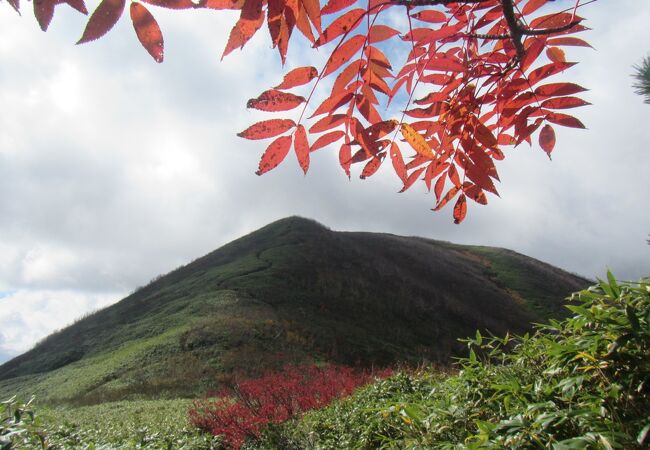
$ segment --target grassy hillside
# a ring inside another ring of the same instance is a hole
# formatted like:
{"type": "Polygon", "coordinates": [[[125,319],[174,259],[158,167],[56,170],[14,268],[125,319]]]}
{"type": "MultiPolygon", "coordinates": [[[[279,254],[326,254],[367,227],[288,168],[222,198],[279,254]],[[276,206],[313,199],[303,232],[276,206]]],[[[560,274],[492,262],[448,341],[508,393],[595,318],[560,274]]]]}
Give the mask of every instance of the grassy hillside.
{"type": "Polygon", "coordinates": [[[386,365],[397,362],[416,363],[422,361],[444,362],[464,350],[456,338],[472,335],[477,328],[497,334],[526,331],[531,323],[561,314],[563,297],[587,285],[588,281],[505,249],[463,246],[417,238],[383,234],[334,232],[310,220],[290,217],[268,225],[162,277],[118,303],[53,334],[30,351],[0,366],[0,397],[11,393],[36,394],[41,400],[87,404],[129,398],[191,396],[216,387],[220,379],[238,370],[252,374],[290,362],[329,361],[351,365],[386,365]]]}

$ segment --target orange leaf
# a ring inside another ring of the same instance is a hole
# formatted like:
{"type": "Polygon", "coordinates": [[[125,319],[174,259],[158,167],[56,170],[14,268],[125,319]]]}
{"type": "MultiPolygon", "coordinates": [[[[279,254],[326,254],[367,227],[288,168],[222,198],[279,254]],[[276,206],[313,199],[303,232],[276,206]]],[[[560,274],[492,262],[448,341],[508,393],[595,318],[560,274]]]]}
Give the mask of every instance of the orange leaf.
{"type": "Polygon", "coordinates": [[[465,182],[463,186],[463,190],[467,196],[476,202],[480,204],[487,205],[488,201],[484,191],[478,186],[474,184],[469,183],[465,182]]]}
{"type": "Polygon", "coordinates": [[[273,89],[263,92],[257,99],[250,99],[247,103],[247,108],[252,108],[264,111],[285,111],[293,109],[305,102],[305,98],[303,97],[273,89]]]}
{"type": "MultiPolygon", "coordinates": [[[[431,186],[432,180],[442,173],[449,165],[449,163],[441,163],[437,161],[433,161],[427,166],[427,170],[424,179],[426,185],[429,191],[431,190],[431,186]]],[[[444,180],[444,176],[440,177],[444,180]]],[[[437,195],[438,200],[440,195],[437,195]]]]}
{"type": "Polygon", "coordinates": [[[527,4],[523,7],[522,12],[523,15],[527,15],[532,13],[534,12],[546,4],[549,0],[529,0],[527,4]]]}
{"type": "Polygon", "coordinates": [[[361,35],[355,35],[344,43],[331,54],[322,76],[324,77],[335,71],[354,56],[362,47],[365,41],[365,36],[361,35]]]}
{"type": "Polygon", "coordinates": [[[404,180],[403,179],[404,185],[402,188],[399,192],[400,193],[404,192],[410,188],[419,178],[422,174],[426,168],[427,167],[422,167],[414,171],[404,180]]]}
{"type": "Polygon", "coordinates": [[[341,92],[345,90],[351,80],[356,77],[363,66],[364,60],[359,59],[352,62],[340,72],[336,79],[332,88],[332,94],[341,92]]]}
{"type": "Polygon", "coordinates": [[[282,83],[275,88],[277,89],[288,89],[306,84],[318,76],[318,70],[314,67],[300,67],[292,70],[284,76],[282,83]]]}
{"type": "Polygon", "coordinates": [[[570,95],[586,91],[586,89],[576,84],[570,83],[549,83],[551,84],[542,85],[535,89],[535,94],[539,96],[563,96],[570,95]]]}
{"type": "Polygon", "coordinates": [[[186,9],[192,9],[200,7],[202,5],[195,3],[191,0],[142,0],[146,3],[152,5],[159,6],[165,8],[177,10],[186,9]]]}
{"type": "Polygon", "coordinates": [[[460,224],[464,219],[466,215],[467,211],[467,207],[466,198],[465,194],[461,194],[458,199],[454,207],[453,214],[455,224],[460,224]]]}
{"type": "Polygon", "coordinates": [[[334,95],[334,94],[323,101],[319,106],[312,114],[310,118],[317,116],[324,113],[331,113],[354,98],[354,94],[348,91],[344,91],[334,95]]]}
{"type": "Polygon", "coordinates": [[[576,97],[568,96],[566,97],[559,97],[548,99],[541,103],[541,108],[558,109],[566,109],[589,105],[590,103],[576,97]]]}
{"type": "Polygon", "coordinates": [[[549,39],[547,44],[551,45],[576,46],[583,47],[588,47],[593,48],[591,45],[582,39],[574,37],[556,37],[558,38],[549,39]]]}
{"type": "Polygon", "coordinates": [[[279,35],[277,41],[277,46],[281,59],[283,66],[286,61],[286,55],[288,50],[289,40],[293,29],[295,25],[295,17],[293,13],[288,6],[285,10],[280,22],[280,30],[279,35]]]}
{"type": "Polygon", "coordinates": [[[287,131],[294,127],[296,123],[292,120],[286,119],[271,119],[269,120],[261,121],[252,125],[248,128],[237,135],[245,139],[254,140],[264,139],[274,137],[287,131]]]}
{"type": "Polygon", "coordinates": [[[310,148],[310,151],[313,152],[334,142],[342,138],[345,134],[344,132],[339,130],[340,131],[334,131],[325,134],[319,137],[310,148]]]}
{"type": "Polygon", "coordinates": [[[501,133],[498,137],[498,145],[516,145],[516,139],[512,136],[505,133],[501,133]]]}
{"type": "Polygon", "coordinates": [[[419,44],[425,44],[451,37],[458,34],[466,25],[461,22],[452,26],[445,25],[437,29],[423,28],[416,28],[401,36],[401,39],[405,41],[412,41],[419,44]]]}
{"type": "Polygon", "coordinates": [[[460,180],[456,166],[452,163],[447,170],[447,176],[454,186],[459,186],[461,185],[460,180]]]}
{"type": "Polygon", "coordinates": [[[396,128],[399,123],[397,120],[388,120],[376,123],[369,127],[368,127],[366,131],[368,135],[372,140],[376,140],[381,138],[385,136],[391,132],[396,128]]]}
{"type": "Polygon", "coordinates": [[[322,15],[331,14],[338,11],[342,10],[350,6],[356,2],[356,0],[331,0],[322,8],[321,13],[322,15]]]}
{"type": "Polygon", "coordinates": [[[151,13],[141,3],[132,2],[130,6],[130,14],[137,37],[143,46],[156,62],[161,63],[164,57],[164,46],[162,33],[156,21],[151,13]]]}
{"type": "Polygon", "coordinates": [[[529,25],[531,29],[548,29],[560,27],[567,25],[574,21],[579,21],[583,19],[570,13],[564,12],[562,13],[554,13],[538,17],[532,20],[529,25]]]}
{"type": "Polygon", "coordinates": [[[496,195],[498,195],[498,192],[495,187],[490,176],[472,162],[468,161],[465,165],[465,175],[472,181],[476,184],[483,189],[496,195]]]}
{"type": "Polygon", "coordinates": [[[438,203],[434,209],[432,210],[437,211],[444,207],[459,191],[460,190],[460,186],[453,186],[438,203]]]}
{"type": "Polygon", "coordinates": [[[275,168],[283,161],[290,149],[292,140],[292,136],[281,136],[272,142],[268,147],[261,159],[258,170],[255,174],[261,175],[275,168]]]}
{"type": "Polygon", "coordinates": [[[262,9],[263,0],[245,0],[241,13],[240,18],[230,32],[229,38],[221,57],[222,59],[237,48],[242,48],[261,27],[264,20],[264,15],[262,9]]]}
{"type": "Polygon", "coordinates": [[[285,7],[285,0],[268,0],[267,15],[267,24],[272,43],[273,48],[277,47],[280,36],[282,25],[283,15],[285,7]]]}
{"type": "Polygon", "coordinates": [[[331,41],[337,37],[349,32],[355,28],[361,23],[361,19],[366,13],[366,9],[358,8],[359,9],[354,9],[348,12],[334,20],[327,29],[326,28],[313,46],[317,47],[321,46],[331,41]]]}
{"type": "Polygon", "coordinates": [[[556,141],[555,132],[551,125],[547,124],[542,128],[539,137],[539,143],[542,148],[547,154],[550,159],[551,152],[553,151],[556,141]]]}
{"type": "Polygon", "coordinates": [[[103,36],[112,28],[122,15],[125,5],[125,0],[102,0],[89,19],[83,34],[77,44],[84,43],[95,40],[103,36]]]}
{"type": "Polygon", "coordinates": [[[329,116],[325,116],[310,127],[310,133],[317,133],[325,131],[331,129],[344,123],[349,117],[345,114],[336,114],[329,116]]]}
{"type": "Polygon", "coordinates": [[[307,173],[309,167],[310,159],[309,155],[310,149],[308,139],[303,125],[298,125],[295,133],[294,144],[295,153],[298,160],[300,166],[305,174],[307,173]]]}
{"type": "Polygon", "coordinates": [[[559,62],[563,63],[566,62],[566,58],[565,54],[563,50],[557,47],[549,47],[546,51],[547,56],[551,61],[555,62],[559,62]]]}
{"type": "Polygon", "coordinates": [[[356,100],[356,104],[358,109],[361,114],[367,121],[371,123],[375,123],[381,121],[381,117],[369,99],[365,96],[361,95],[357,95],[356,100]]]}
{"type": "Polygon", "coordinates": [[[426,69],[431,70],[449,72],[462,72],[465,70],[465,66],[457,60],[444,56],[436,56],[428,60],[426,64],[426,69]]]}
{"type": "Polygon", "coordinates": [[[389,39],[399,34],[399,31],[391,27],[384,25],[373,25],[368,32],[368,36],[369,44],[371,44],[389,39]]]}
{"type": "Polygon", "coordinates": [[[435,184],[434,189],[434,193],[436,197],[436,201],[438,201],[441,199],[442,193],[444,189],[446,178],[446,174],[444,174],[438,178],[435,184]]]}
{"type": "Polygon", "coordinates": [[[417,153],[425,157],[432,159],[434,158],[434,156],[431,148],[423,136],[421,135],[408,124],[402,123],[400,130],[402,135],[405,139],[417,153]]]}
{"type": "Polygon", "coordinates": [[[204,0],[203,6],[206,8],[218,10],[240,10],[244,7],[245,0],[204,0]]]}
{"type": "Polygon", "coordinates": [[[363,170],[360,176],[361,180],[367,178],[373,175],[379,168],[383,160],[381,157],[375,156],[365,165],[363,170]]]}
{"type": "Polygon", "coordinates": [[[482,144],[488,148],[496,147],[498,143],[497,139],[489,128],[479,121],[476,121],[474,128],[474,137],[482,144]]]}
{"type": "Polygon", "coordinates": [[[339,153],[339,162],[345,173],[350,179],[350,168],[352,156],[351,151],[351,145],[347,143],[341,145],[339,153]]]}
{"type": "Polygon", "coordinates": [[[300,5],[299,13],[295,23],[297,27],[302,33],[312,44],[315,42],[315,38],[313,34],[307,13],[305,10],[303,5],[300,5]]]}
{"type": "Polygon", "coordinates": [[[520,66],[522,71],[527,71],[530,66],[535,62],[544,49],[546,44],[546,38],[533,37],[526,40],[527,44],[529,43],[526,48],[524,57],[522,59],[520,66]]]}
{"type": "Polygon", "coordinates": [[[578,119],[572,116],[560,113],[550,112],[545,116],[548,121],[562,126],[576,128],[585,128],[584,124],[578,119]]]}
{"type": "Polygon", "coordinates": [[[403,183],[406,183],[406,173],[405,164],[400,150],[398,146],[395,142],[391,142],[390,147],[390,155],[393,167],[396,173],[403,183]]]}
{"type": "Polygon", "coordinates": [[[411,14],[411,17],[421,21],[432,23],[438,23],[447,21],[447,16],[443,13],[439,11],[433,10],[425,10],[417,13],[411,14]]]}
{"type": "Polygon", "coordinates": [[[563,63],[556,62],[546,65],[542,66],[530,72],[529,77],[529,81],[531,86],[535,84],[539,81],[560,72],[572,67],[576,63],[569,63],[567,62],[563,63]]]}
{"type": "Polygon", "coordinates": [[[321,22],[320,5],[319,0],[301,0],[301,3],[307,14],[309,18],[314,25],[317,31],[321,34],[321,22]]]}

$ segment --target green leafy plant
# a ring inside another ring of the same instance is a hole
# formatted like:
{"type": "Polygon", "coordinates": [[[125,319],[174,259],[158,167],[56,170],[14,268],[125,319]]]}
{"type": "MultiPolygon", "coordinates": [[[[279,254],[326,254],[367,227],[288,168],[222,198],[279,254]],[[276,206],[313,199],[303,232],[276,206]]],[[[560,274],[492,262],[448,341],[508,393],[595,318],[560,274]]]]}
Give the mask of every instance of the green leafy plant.
{"type": "Polygon", "coordinates": [[[31,448],[46,448],[44,435],[41,431],[36,420],[32,406],[33,398],[26,403],[19,401],[15,396],[5,401],[0,402],[0,450],[7,450],[12,448],[29,446],[31,448]]]}
{"type": "Polygon", "coordinates": [[[378,383],[327,409],[308,414],[295,430],[295,437],[304,447],[317,448],[450,448],[569,449],[625,449],[644,448],[650,441],[650,391],[647,381],[650,377],[650,285],[647,280],[637,283],[619,282],[608,272],[607,280],[573,295],[569,308],[575,316],[539,326],[535,334],[504,338],[477,336],[465,341],[469,347],[469,357],[460,360],[460,369],[457,375],[446,377],[425,372],[413,375],[403,374],[378,383]]]}

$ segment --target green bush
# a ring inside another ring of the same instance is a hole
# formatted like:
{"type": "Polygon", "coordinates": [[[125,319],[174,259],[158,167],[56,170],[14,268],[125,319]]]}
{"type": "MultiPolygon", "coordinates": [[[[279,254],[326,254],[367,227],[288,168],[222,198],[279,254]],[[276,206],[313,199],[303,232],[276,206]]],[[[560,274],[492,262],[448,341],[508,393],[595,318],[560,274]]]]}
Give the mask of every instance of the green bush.
{"type": "Polygon", "coordinates": [[[26,403],[19,401],[15,396],[5,401],[0,402],[0,450],[6,450],[14,448],[46,448],[44,436],[38,425],[33,411],[31,405],[33,399],[26,403]]]}
{"type": "Polygon", "coordinates": [[[650,395],[650,286],[647,280],[637,283],[619,283],[608,272],[608,281],[574,294],[568,307],[575,316],[539,326],[533,336],[486,338],[477,333],[475,338],[465,341],[470,349],[468,357],[461,360],[458,374],[447,377],[430,373],[402,374],[380,382],[329,408],[306,415],[293,431],[296,446],[304,448],[450,448],[573,449],[630,449],[646,447],[650,441],[650,395]]]}
{"type": "Polygon", "coordinates": [[[52,409],[45,407],[39,407],[37,417],[29,404],[22,404],[13,399],[1,404],[2,420],[0,427],[0,450],[16,449],[25,450],[47,449],[56,450],[131,450],[138,449],[161,450],[212,450],[221,448],[221,440],[212,436],[201,433],[189,424],[187,418],[187,409],[191,404],[191,400],[153,400],[113,402],[84,407],[68,408],[59,407],[52,409]]]}

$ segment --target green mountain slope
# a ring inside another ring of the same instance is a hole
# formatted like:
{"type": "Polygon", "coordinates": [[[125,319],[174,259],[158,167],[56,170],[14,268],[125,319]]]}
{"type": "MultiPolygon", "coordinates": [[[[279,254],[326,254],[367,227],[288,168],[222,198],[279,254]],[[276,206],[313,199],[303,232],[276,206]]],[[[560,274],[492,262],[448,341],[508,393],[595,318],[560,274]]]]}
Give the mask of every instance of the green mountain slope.
{"type": "Polygon", "coordinates": [[[12,393],[35,394],[43,401],[89,403],[122,398],[194,395],[216,387],[220,379],[240,370],[252,374],[290,362],[331,361],[347,364],[384,365],[397,362],[416,363],[423,361],[448,362],[450,356],[464,351],[456,340],[480,329],[499,334],[524,331],[534,322],[562,314],[563,297],[587,285],[588,281],[522,255],[502,249],[456,245],[419,238],[383,234],[331,231],[314,221],[293,217],[274,222],[154,281],[118,303],[96,313],[51,336],[26,353],[0,366],[0,396],[12,393]]]}

